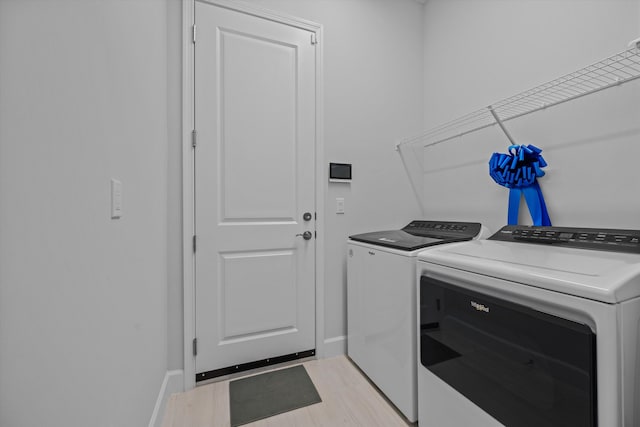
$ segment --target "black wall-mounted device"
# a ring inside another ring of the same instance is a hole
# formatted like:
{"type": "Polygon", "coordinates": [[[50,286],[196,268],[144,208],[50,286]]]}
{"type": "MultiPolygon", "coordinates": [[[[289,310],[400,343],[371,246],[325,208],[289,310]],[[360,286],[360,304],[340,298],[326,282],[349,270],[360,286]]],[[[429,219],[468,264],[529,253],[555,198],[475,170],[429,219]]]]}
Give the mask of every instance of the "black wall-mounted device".
{"type": "Polygon", "coordinates": [[[352,179],[352,165],[347,163],[329,163],[329,182],[350,182],[352,179]]]}

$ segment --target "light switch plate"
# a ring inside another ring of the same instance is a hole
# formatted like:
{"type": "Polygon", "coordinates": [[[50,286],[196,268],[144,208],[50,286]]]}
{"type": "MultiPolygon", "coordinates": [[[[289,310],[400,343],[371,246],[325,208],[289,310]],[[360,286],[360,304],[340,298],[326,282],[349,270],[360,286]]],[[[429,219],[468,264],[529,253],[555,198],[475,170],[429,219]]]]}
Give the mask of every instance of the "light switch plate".
{"type": "Polygon", "coordinates": [[[336,198],[336,213],[339,214],[344,214],[345,212],[345,202],[344,198],[336,198]]]}

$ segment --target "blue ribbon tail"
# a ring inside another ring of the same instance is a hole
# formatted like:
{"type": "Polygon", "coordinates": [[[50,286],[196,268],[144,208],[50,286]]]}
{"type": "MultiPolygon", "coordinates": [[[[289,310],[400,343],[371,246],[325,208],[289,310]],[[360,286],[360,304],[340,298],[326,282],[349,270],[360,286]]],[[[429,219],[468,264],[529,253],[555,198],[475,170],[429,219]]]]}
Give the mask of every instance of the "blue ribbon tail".
{"type": "Polygon", "coordinates": [[[518,216],[521,196],[522,194],[522,190],[515,188],[511,188],[509,194],[508,222],[508,225],[518,225],[518,216]]]}
{"type": "Polygon", "coordinates": [[[540,186],[536,181],[534,184],[526,188],[522,189],[527,205],[533,221],[533,225],[538,226],[550,226],[551,224],[546,205],[540,186]]]}
{"type": "Polygon", "coordinates": [[[537,181],[535,181],[533,186],[536,190],[539,196],[540,203],[542,216],[541,221],[543,226],[550,226],[552,225],[550,219],[542,191],[537,181]]]}

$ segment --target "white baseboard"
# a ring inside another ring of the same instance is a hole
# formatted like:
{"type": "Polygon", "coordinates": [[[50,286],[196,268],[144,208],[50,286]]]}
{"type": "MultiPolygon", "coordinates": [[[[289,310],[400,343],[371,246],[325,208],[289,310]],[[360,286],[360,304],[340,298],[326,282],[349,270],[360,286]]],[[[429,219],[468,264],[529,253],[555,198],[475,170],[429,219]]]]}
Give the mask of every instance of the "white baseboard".
{"type": "Polygon", "coordinates": [[[324,357],[328,358],[346,354],[346,347],[347,341],[346,336],[340,336],[336,337],[325,339],[324,344],[324,357]]]}
{"type": "Polygon", "coordinates": [[[167,371],[160,389],[152,415],[149,423],[149,427],[160,427],[162,424],[166,406],[169,397],[174,393],[178,393],[184,391],[184,374],[182,370],[173,370],[171,371],[167,371]]]}

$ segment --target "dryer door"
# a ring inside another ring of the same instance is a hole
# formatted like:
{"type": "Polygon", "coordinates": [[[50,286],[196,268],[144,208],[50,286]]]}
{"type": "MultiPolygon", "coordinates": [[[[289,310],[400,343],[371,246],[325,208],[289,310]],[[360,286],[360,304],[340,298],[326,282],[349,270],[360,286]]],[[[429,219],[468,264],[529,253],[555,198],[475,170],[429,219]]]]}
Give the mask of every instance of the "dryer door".
{"type": "Polygon", "coordinates": [[[588,326],[554,316],[514,303],[478,293],[423,276],[420,282],[420,363],[438,377],[503,424],[509,426],[587,427],[596,425],[596,336],[588,326]]]}

